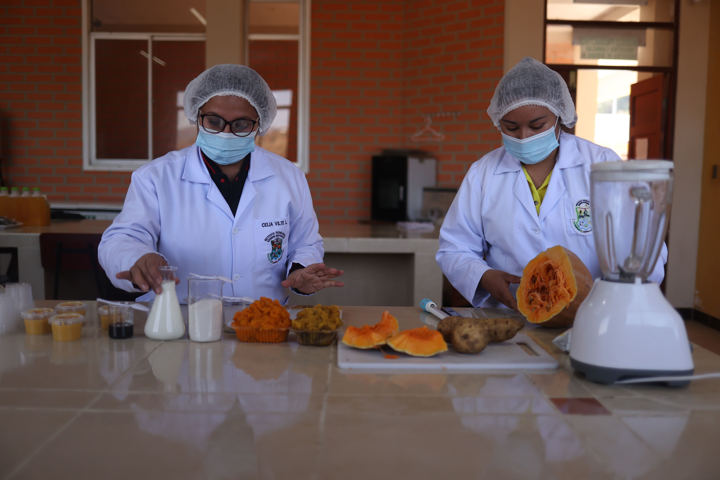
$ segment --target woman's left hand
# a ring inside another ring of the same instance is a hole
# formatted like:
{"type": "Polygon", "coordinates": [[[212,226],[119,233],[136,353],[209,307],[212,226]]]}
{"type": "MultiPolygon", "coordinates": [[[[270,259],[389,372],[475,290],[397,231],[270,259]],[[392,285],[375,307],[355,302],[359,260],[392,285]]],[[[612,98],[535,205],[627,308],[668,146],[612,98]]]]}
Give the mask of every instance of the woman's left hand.
{"type": "Polygon", "coordinates": [[[334,281],[335,278],[343,274],[344,271],[329,267],[322,263],[316,263],[294,271],[280,284],[284,287],[294,289],[305,294],[311,294],[328,287],[342,287],[345,283],[338,281],[334,281]]]}

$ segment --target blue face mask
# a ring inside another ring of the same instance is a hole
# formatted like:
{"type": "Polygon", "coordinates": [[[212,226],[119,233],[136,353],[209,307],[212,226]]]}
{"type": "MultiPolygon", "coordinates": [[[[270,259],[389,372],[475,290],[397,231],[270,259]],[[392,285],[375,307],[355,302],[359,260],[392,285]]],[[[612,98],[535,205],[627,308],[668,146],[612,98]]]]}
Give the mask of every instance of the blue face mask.
{"type": "Polygon", "coordinates": [[[501,132],[504,146],[507,151],[516,158],[525,164],[535,164],[540,162],[549,156],[559,145],[558,141],[555,135],[556,122],[555,126],[547,130],[540,133],[524,139],[518,139],[501,132]]]}
{"type": "Polygon", "coordinates": [[[196,143],[206,156],[218,164],[223,165],[227,165],[235,163],[243,159],[246,155],[254,151],[256,131],[249,135],[245,137],[239,137],[231,133],[227,133],[223,132],[215,134],[211,134],[200,128],[197,136],[196,143]]]}

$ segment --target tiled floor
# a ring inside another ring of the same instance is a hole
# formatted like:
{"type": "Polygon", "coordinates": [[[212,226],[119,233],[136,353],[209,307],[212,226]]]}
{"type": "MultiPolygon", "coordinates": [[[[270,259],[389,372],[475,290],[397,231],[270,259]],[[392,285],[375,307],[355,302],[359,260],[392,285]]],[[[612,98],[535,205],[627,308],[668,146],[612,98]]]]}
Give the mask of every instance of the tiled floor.
{"type": "Polygon", "coordinates": [[[689,320],[684,323],[686,323],[686,327],[690,341],[699,345],[715,353],[720,355],[720,331],[702,323],[693,320],[689,320]]]}

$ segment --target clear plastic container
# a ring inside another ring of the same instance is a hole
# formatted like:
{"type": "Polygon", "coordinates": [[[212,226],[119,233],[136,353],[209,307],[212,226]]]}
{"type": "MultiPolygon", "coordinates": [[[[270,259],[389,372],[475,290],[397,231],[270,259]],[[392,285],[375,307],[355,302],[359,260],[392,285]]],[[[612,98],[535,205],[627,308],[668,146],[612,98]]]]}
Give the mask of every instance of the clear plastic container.
{"type": "Polygon", "coordinates": [[[243,310],[249,306],[254,300],[244,297],[222,297],[223,311],[223,318],[224,328],[226,332],[234,333],[235,331],[232,326],[234,315],[238,312],[243,310]]]}
{"type": "Polygon", "coordinates": [[[302,345],[321,346],[328,346],[334,343],[338,336],[339,327],[332,330],[302,330],[292,329],[298,343],[302,345]]]}
{"type": "Polygon", "coordinates": [[[260,343],[279,343],[286,342],[288,338],[289,328],[267,328],[244,326],[233,326],[237,337],[241,342],[260,343]]]}
{"type": "Polygon", "coordinates": [[[31,335],[42,335],[51,333],[51,326],[49,322],[50,317],[54,315],[54,310],[51,308],[32,308],[23,311],[20,313],[25,325],[26,334],[31,335]]]}
{"type": "Polygon", "coordinates": [[[188,323],[189,337],[192,341],[201,342],[211,342],[220,340],[223,331],[222,292],[223,280],[217,277],[191,276],[188,280],[188,323]]]}
{"type": "Polygon", "coordinates": [[[110,305],[104,304],[99,304],[97,307],[97,312],[101,330],[105,332],[108,331],[108,328],[112,320],[112,317],[110,311],[110,305]]]}
{"type": "Polygon", "coordinates": [[[84,320],[83,314],[77,313],[59,313],[52,316],[50,320],[52,331],[54,341],[75,341],[80,339],[82,334],[82,327],[84,320]]]}
{"type": "Polygon", "coordinates": [[[131,306],[135,302],[117,302],[123,304],[119,305],[108,305],[110,321],[108,327],[108,334],[110,338],[117,339],[125,339],[132,338],[134,334],[134,312],[131,306]]]}
{"type": "Polygon", "coordinates": [[[304,345],[323,346],[327,346],[335,342],[337,338],[339,329],[343,326],[342,318],[342,313],[339,307],[335,305],[317,305],[310,307],[306,307],[295,313],[291,326],[298,343],[304,345]]]}
{"type": "Polygon", "coordinates": [[[86,306],[84,302],[80,301],[67,301],[59,303],[55,306],[55,310],[58,314],[67,313],[77,313],[82,315],[84,321],[86,310],[86,306]]]}

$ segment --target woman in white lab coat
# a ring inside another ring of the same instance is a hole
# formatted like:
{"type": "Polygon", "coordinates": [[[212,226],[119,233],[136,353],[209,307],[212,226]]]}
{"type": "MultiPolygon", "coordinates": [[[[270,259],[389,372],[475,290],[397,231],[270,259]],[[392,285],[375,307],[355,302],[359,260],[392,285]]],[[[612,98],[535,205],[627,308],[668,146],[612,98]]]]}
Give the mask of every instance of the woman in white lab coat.
{"type": "MultiPolygon", "coordinates": [[[[573,102],[566,84],[559,74],[532,58],[525,58],[505,74],[497,86],[487,112],[501,134],[503,146],[484,156],[470,167],[446,216],[441,229],[436,259],[448,280],[473,306],[505,306],[516,308],[515,290],[524,266],[539,253],[555,245],[562,245],[580,257],[595,279],[601,275],[594,244],[590,214],[590,167],[591,163],[620,160],[618,155],[611,150],[562,131],[561,124],[569,128],[575,125],[577,118],[573,102]]],[[[649,280],[661,282],[668,250],[664,248],[649,280]]]]}
{"type": "Polygon", "coordinates": [[[336,279],[343,271],[327,267],[322,263],[324,251],[308,185],[303,172],[287,160],[255,145],[255,136],[267,132],[276,114],[276,103],[271,90],[259,74],[247,66],[226,64],[213,66],[190,82],[185,90],[184,105],[186,117],[198,127],[197,141],[192,146],[157,158],[134,172],[122,211],[104,233],[98,251],[100,263],[115,286],[124,290],[147,292],[139,300],[148,300],[161,291],[160,265],[177,265],[178,293],[181,302],[185,300],[188,274],[221,275],[231,280],[223,294],[256,298],[264,296],[286,302],[289,288],[308,295],[323,288],[343,285],[336,279]]]}

